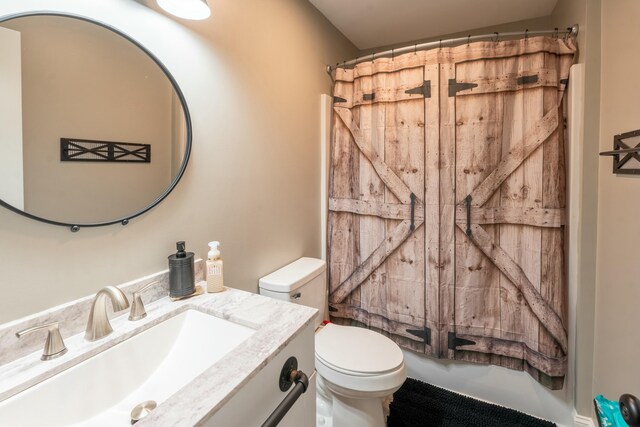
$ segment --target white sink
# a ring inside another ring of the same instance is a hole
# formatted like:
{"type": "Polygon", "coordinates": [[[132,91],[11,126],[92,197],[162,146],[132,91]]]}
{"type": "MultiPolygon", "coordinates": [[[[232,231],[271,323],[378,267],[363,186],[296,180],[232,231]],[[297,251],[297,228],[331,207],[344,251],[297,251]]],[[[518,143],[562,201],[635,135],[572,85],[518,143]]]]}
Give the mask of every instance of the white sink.
{"type": "Polygon", "coordinates": [[[249,337],[255,330],[194,310],[188,310],[134,336],[125,341],[62,372],[0,403],[0,426],[20,427],[25,426],[130,426],[130,415],[133,408],[144,401],[153,400],[160,404],[249,337]]]}

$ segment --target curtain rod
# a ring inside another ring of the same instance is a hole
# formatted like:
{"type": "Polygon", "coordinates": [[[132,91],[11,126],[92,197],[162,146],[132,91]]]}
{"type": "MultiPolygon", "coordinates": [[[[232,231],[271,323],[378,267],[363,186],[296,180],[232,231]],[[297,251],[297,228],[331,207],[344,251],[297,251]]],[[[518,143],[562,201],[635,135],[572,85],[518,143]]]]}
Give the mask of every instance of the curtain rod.
{"type": "Polygon", "coordinates": [[[426,50],[437,47],[441,47],[446,44],[453,45],[475,41],[491,39],[496,40],[500,37],[512,37],[549,35],[558,36],[562,35],[576,38],[579,30],[578,23],[560,32],[557,27],[553,30],[533,31],[526,30],[521,32],[506,32],[502,33],[496,32],[489,34],[478,35],[441,40],[419,44],[410,45],[395,49],[378,52],[340,63],[336,64],[335,66],[327,65],[326,70],[329,74],[337,68],[341,67],[346,68],[366,61],[375,59],[377,57],[388,57],[420,50],[426,50]]]}

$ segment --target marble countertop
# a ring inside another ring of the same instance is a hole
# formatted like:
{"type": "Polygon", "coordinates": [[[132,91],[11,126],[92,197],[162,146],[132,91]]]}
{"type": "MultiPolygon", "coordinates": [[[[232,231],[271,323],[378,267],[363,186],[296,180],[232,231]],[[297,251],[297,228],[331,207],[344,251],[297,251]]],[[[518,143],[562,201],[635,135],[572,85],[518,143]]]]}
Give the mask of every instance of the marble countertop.
{"type": "Polygon", "coordinates": [[[202,295],[176,302],[164,297],[146,305],[148,317],[136,322],[127,321],[128,311],[111,320],[114,331],[111,335],[95,342],[84,341],[84,332],[64,338],[69,351],[57,359],[44,362],[40,360],[41,349],[0,366],[0,402],[77,364],[163,321],[192,308],[257,330],[250,337],[214,364],[182,389],[163,402],[148,416],[136,424],[141,427],[152,426],[197,425],[211,416],[271,360],[316,317],[318,310],[226,287],[224,292],[202,295]]]}

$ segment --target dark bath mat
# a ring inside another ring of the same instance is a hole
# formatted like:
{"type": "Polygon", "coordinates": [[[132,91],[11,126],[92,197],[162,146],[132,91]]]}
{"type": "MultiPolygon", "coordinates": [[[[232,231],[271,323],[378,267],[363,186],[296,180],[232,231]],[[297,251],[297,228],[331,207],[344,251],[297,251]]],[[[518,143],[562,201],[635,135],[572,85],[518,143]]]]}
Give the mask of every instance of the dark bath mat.
{"type": "Polygon", "coordinates": [[[434,386],[414,379],[408,378],[402,387],[395,393],[390,408],[390,414],[388,418],[388,427],[556,427],[554,423],[536,418],[514,410],[487,403],[455,393],[434,386]]]}

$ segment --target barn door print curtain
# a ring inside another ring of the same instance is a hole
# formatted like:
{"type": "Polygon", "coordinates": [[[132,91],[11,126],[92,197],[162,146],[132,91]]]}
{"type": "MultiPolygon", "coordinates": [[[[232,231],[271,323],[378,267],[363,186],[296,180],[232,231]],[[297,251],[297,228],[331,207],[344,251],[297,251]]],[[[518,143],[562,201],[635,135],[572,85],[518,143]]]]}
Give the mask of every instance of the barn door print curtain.
{"type": "Polygon", "coordinates": [[[363,325],[387,334],[402,347],[435,357],[498,365],[527,372],[552,390],[562,388],[567,366],[567,294],[565,272],[565,247],[566,195],[563,97],[576,50],[573,40],[543,37],[518,40],[476,43],[379,59],[336,71],[330,174],[329,226],[330,314],[335,323],[363,325]]]}

